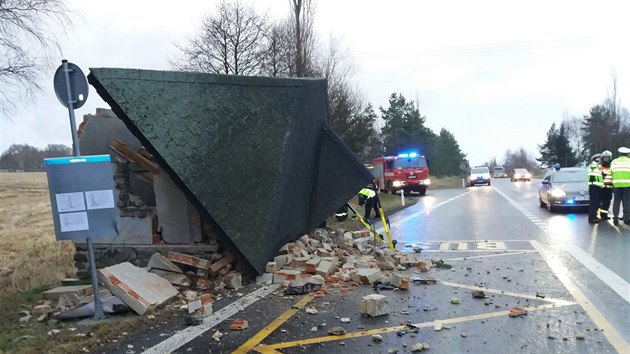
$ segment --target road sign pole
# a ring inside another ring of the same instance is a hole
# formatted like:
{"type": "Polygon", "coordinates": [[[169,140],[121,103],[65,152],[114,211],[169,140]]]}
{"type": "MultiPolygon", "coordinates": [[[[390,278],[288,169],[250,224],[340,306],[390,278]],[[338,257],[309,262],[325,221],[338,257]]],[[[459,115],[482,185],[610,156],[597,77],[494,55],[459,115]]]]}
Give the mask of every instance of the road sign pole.
{"type": "MultiPolygon", "coordinates": [[[[73,97],[70,77],[70,73],[75,70],[69,68],[68,61],[64,59],[62,63],[66,86],[67,96],[67,104],[72,135],[73,147],[73,152],[76,157],[81,155],[76,126],[74,110],[74,105],[75,101],[73,97]]],[[[94,320],[101,320],[105,318],[102,307],[99,290],[97,276],[93,247],[92,241],[90,237],[86,237],[86,239],[88,250],[88,259],[90,268],[93,291],[95,306],[95,311],[94,320]]]]}
{"type": "Polygon", "coordinates": [[[74,103],[70,79],[70,73],[72,70],[68,68],[68,63],[66,59],[62,60],[63,69],[66,85],[68,101],[68,106],[67,104],[69,114],[73,145],[73,150],[74,156],[80,156],[80,144],[79,144],[74,112],[74,103]]]}

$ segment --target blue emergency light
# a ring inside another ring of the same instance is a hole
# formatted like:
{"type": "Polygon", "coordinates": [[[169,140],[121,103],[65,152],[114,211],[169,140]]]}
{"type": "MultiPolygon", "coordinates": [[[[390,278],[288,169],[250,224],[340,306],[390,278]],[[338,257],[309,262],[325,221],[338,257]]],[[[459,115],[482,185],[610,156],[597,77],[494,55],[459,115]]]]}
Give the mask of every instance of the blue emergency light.
{"type": "Polygon", "coordinates": [[[414,158],[419,156],[420,155],[416,152],[411,152],[409,153],[402,153],[398,155],[398,157],[403,158],[414,158]]]}

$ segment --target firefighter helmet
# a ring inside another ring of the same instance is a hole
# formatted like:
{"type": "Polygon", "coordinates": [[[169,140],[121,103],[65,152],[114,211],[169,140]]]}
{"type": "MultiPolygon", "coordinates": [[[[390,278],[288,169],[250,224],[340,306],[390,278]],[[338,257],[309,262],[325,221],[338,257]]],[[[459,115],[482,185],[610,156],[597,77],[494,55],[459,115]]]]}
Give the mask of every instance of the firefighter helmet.
{"type": "Polygon", "coordinates": [[[600,157],[604,156],[602,155],[604,154],[597,153],[595,154],[591,157],[591,161],[598,162],[599,162],[600,157]]]}
{"type": "Polygon", "coordinates": [[[612,152],[607,150],[601,153],[601,157],[607,157],[611,158],[612,156],[612,152]]]}

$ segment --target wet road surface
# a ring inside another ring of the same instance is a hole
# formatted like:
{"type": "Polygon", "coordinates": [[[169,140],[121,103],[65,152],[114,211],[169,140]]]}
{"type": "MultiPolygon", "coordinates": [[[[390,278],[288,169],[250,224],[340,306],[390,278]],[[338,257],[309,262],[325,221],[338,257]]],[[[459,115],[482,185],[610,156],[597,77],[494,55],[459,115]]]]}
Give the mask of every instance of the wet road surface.
{"type": "Polygon", "coordinates": [[[411,243],[423,247],[422,254],[412,254],[420,260],[441,259],[452,265],[453,269],[434,269],[422,273],[414,267],[401,272],[412,277],[432,277],[440,281],[430,285],[411,285],[409,290],[379,291],[389,298],[391,311],[389,315],[372,318],[359,314],[361,297],[375,292],[370,286],[356,286],[347,291],[338,286],[328,286],[326,297],[286,296],[274,287],[249,286],[239,291],[243,296],[223,299],[215,305],[215,313],[200,326],[186,327],[182,315],[148,329],[140,336],[126,339],[106,352],[130,353],[201,352],[219,353],[242,352],[281,353],[385,353],[391,350],[410,353],[412,345],[421,342],[428,343],[434,353],[630,353],[630,226],[607,223],[591,226],[584,211],[549,212],[538,205],[538,182],[511,182],[507,179],[494,179],[492,186],[479,186],[463,189],[431,190],[414,205],[390,217],[393,237],[399,241],[397,249],[411,251],[411,243]],[[228,326],[236,317],[249,320],[249,328],[243,331],[229,331],[228,326]],[[516,306],[528,309],[528,316],[508,317],[508,309],[516,306]],[[342,326],[347,331],[345,336],[329,336],[328,331],[335,326],[342,326]],[[473,298],[470,291],[481,288],[487,296],[483,299],[473,298]],[[219,342],[210,338],[216,329],[225,334],[219,342]],[[435,320],[441,320],[446,329],[434,331],[435,320]],[[305,307],[314,307],[319,311],[314,316],[305,312],[305,307]],[[371,337],[380,334],[384,339],[377,344],[371,337]],[[340,323],[343,317],[350,318],[350,323],[340,323]],[[453,298],[459,299],[460,304],[451,304],[453,298]]]}

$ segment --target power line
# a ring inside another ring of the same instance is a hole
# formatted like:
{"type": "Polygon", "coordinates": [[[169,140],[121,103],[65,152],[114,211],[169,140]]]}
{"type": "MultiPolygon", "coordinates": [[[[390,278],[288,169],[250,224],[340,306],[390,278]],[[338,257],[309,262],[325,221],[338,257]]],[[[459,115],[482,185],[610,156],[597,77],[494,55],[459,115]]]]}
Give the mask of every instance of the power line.
{"type": "Polygon", "coordinates": [[[486,44],[439,47],[416,50],[358,52],[353,57],[364,60],[373,60],[422,57],[431,56],[450,56],[474,54],[499,53],[504,52],[523,51],[546,50],[551,49],[574,48],[593,46],[600,44],[595,39],[573,39],[569,40],[524,41],[518,42],[506,42],[486,44]]]}

